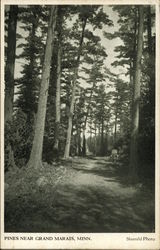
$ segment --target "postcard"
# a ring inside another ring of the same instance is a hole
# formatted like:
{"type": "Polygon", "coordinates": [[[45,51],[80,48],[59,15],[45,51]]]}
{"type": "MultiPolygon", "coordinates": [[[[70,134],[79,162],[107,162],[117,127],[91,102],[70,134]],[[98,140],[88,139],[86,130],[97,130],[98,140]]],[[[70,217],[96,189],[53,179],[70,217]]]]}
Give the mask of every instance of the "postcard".
{"type": "Polygon", "coordinates": [[[159,110],[160,104],[160,64],[159,60],[160,54],[159,40],[160,36],[160,6],[158,0],[119,1],[115,0],[98,1],[92,0],[59,1],[53,0],[1,0],[1,7],[1,249],[138,249],[160,250],[160,172],[159,168],[160,160],[159,156],[160,128],[159,110]]]}

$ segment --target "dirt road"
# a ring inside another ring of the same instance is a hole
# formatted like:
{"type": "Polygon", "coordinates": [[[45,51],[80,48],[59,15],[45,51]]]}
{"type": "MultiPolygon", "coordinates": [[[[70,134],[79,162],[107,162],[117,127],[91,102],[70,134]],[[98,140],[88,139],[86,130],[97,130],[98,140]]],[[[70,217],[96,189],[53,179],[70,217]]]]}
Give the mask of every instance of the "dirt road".
{"type": "Polygon", "coordinates": [[[115,166],[106,158],[98,157],[94,159],[78,159],[73,160],[72,167],[77,170],[72,177],[64,183],[58,191],[56,197],[56,205],[57,210],[56,220],[59,224],[59,218],[62,224],[61,230],[65,231],[92,232],[150,232],[154,230],[154,202],[152,196],[144,191],[140,191],[138,187],[129,186],[123,181],[125,180],[118,177],[115,172],[115,166]],[[63,210],[64,217],[60,219],[59,211],[63,210]]]}
{"type": "MultiPolygon", "coordinates": [[[[92,159],[76,158],[72,160],[72,163],[69,163],[70,175],[60,184],[56,190],[47,191],[44,185],[44,189],[40,190],[39,198],[26,202],[22,205],[22,199],[16,201],[16,206],[19,201],[19,207],[23,207],[23,213],[17,219],[16,224],[8,222],[7,227],[7,231],[36,232],[118,232],[154,232],[154,201],[153,194],[145,187],[136,186],[136,187],[128,185],[124,178],[117,174],[115,164],[109,161],[107,157],[99,157],[92,159]]],[[[14,211],[13,203],[9,205],[13,207],[9,209],[14,211]]]]}

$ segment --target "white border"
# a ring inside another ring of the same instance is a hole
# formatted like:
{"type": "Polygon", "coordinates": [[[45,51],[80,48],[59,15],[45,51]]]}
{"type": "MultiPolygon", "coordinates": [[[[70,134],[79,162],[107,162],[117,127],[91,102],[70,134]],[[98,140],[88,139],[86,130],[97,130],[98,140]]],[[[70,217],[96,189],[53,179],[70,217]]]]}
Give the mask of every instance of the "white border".
{"type": "Polygon", "coordinates": [[[54,0],[21,0],[21,2],[18,0],[2,0],[1,3],[1,56],[2,59],[1,62],[1,249],[150,249],[148,250],[155,249],[153,250],[160,249],[160,177],[160,172],[159,167],[160,159],[159,155],[160,149],[159,145],[160,141],[160,119],[159,112],[158,108],[160,107],[160,73],[159,75],[160,67],[160,43],[159,45],[160,37],[160,22],[159,18],[160,14],[159,1],[157,0],[132,0],[128,1],[124,0],[119,1],[115,0],[101,0],[97,1],[93,0],[62,0],[61,2],[54,0]],[[91,4],[116,5],[139,4],[143,4],[147,5],[152,4],[156,5],[156,228],[155,226],[156,233],[95,233],[91,234],[87,233],[22,233],[4,233],[4,220],[3,216],[4,206],[4,172],[3,174],[4,166],[4,149],[3,151],[4,145],[4,113],[3,109],[4,101],[4,37],[4,27],[3,23],[4,17],[4,4],[18,4],[23,4],[69,4],[91,4]],[[74,236],[76,239],[76,236],[91,236],[92,240],[83,242],[79,241],[43,241],[36,240],[32,241],[27,240],[23,241],[12,241],[8,241],[4,240],[4,236],[28,236],[26,237],[33,236],[33,237],[40,236],[48,236],[52,237],[57,236],[74,236]],[[142,237],[155,238],[155,241],[126,241],[127,236],[134,237],[142,237]]]}

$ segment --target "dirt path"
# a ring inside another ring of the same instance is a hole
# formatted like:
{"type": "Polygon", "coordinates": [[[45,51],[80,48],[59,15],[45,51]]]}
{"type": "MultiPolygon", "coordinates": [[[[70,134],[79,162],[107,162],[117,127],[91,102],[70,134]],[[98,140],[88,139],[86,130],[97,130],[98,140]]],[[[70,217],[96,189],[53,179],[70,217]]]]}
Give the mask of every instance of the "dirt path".
{"type": "MultiPolygon", "coordinates": [[[[83,159],[84,164],[79,170],[80,170],[76,176],[72,179],[70,179],[70,185],[75,185],[77,189],[81,189],[85,187],[90,188],[99,189],[105,191],[106,194],[110,194],[114,197],[120,196],[127,197],[125,198],[132,196],[136,191],[136,189],[132,187],[125,187],[120,184],[116,179],[117,178],[113,175],[113,171],[114,167],[110,162],[110,166],[107,158],[94,158],[97,160],[93,160],[83,159]]],[[[78,168],[74,168],[78,170],[78,168]]]]}
{"type": "Polygon", "coordinates": [[[56,190],[51,186],[48,190],[45,186],[38,191],[33,197],[27,197],[27,201],[24,197],[19,197],[8,205],[8,213],[11,219],[8,218],[7,231],[34,232],[118,232],[154,232],[154,201],[153,194],[145,187],[139,187],[128,186],[124,178],[122,178],[117,174],[116,167],[107,157],[99,157],[92,159],[74,158],[72,162],[68,164],[70,175],[60,184],[56,190]],[[15,205],[19,211],[19,215],[11,212],[15,210],[15,205]],[[13,222],[9,222],[12,218],[13,222]]]}
{"type": "Polygon", "coordinates": [[[58,191],[58,195],[59,199],[56,204],[59,209],[63,207],[65,211],[64,213],[64,230],[70,231],[103,232],[150,232],[154,230],[153,222],[154,218],[154,208],[153,199],[148,200],[149,195],[146,196],[144,191],[140,191],[138,187],[128,186],[124,183],[116,176],[114,171],[115,167],[107,158],[102,158],[98,157],[92,160],[90,159],[81,159],[73,160],[73,168],[77,170],[72,177],[64,183],[58,191]],[[65,226],[66,221],[66,228],[65,226]]]}

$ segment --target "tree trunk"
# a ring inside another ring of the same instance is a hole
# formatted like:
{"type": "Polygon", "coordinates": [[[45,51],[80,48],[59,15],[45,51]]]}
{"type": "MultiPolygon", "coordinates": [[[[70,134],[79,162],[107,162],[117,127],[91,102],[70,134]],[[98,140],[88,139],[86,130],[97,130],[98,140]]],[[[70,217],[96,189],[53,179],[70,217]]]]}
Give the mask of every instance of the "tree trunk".
{"type": "Polygon", "coordinates": [[[13,151],[10,142],[7,147],[6,151],[8,151],[8,164],[7,162],[8,168],[14,169],[12,168],[16,168],[15,160],[14,156],[14,152],[13,151]]]}
{"type": "Polygon", "coordinates": [[[149,62],[148,66],[151,70],[152,68],[152,72],[148,72],[149,82],[149,101],[151,105],[151,107],[154,107],[151,110],[151,115],[154,119],[155,113],[155,64],[154,62],[155,58],[153,46],[152,37],[152,31],[151,12],[151,8],[149,5],[147,8],[147,28],[148,48],[149,62]]]}
{"type": "Polygon", "coordinates": [[[92,120],[90,120],[90,132],[89,130],[90,136],[90,143],[92,143],[92,120]]]}
{"type": "Polygon", "coordinates": [[[64,157],[64,158],[68,158],[69,157],[70,149],[71,138],[72,124],[73,113],[74,109],[75,99],[76,89],[76,85],[78,74],[79,65],[80,59],[82,48],[83,41],[85,28],[87,20],[86,18],[83,22],[82,29],[82,33],[79,47],[76,66],[74,73],[72,87],[72,94],[70,106],[70,110],[69,114],[68,123],[67,135],[65,148],[64,157]]]}
{"type": "Polygon", "coordinates": [[[152,38],[151,23],[151,8],[149,5],[147,8],[147,30],[148,44],[148,50],[150,56],[152,53],[152,38]]]}
{"type": "Polygon", "coordinates": [[[78,124],[77,126],[77,155],[80,156],[81,156],[81,142],[80,129],[78,128],[78,124]]]}
{"type": "Polygon", "coordinates": [[[115,116],[115,123],[114,136],[114,144],[116,144],[117,138],[117,109],[116,107],[115,116]]]}
{"type": "Polygon", "coordinates": [[[46,112],[46,107],[48,94],[50,71],[51,60],[53,47],[54,33],[56,23],[57,11],[57,7],[52,5],[51,10],[49,24],[46,45],[44,61],[42,73],[41,86],[39,100],[38,104],[38,108],[35,127],[35,131],[32,148],[30,158],[28,164],[28,166],[32,168],[32,167],[36,168],[40,167],[42,158],[43,139],[44,133],[45,120],[46,112]]]}
{"type": "Polygon", "coordinates": [[[59,40],[58,54],[57,63],[57,74],[56,91],[56,116],[55,131],[55,135],[54,150],[57,150],[58,152],[59,140],[59,134],[60,126],[61,110],[61,104],[60,100],[61,92],[61,45],[59,40]]]}
{"type": "Polygon", "coordinates": [[[124,135],[124,115],[123,110],[120,110],[119,114],[120,120],[119,121],[120,127],[119,134],[120,132],[120,137],[123,137],[124,135]]]}
{"type": "Polygon", "coordinates": [[[95,132],[94,145],[94,154],[96,157],[97,149],[97,131],[96,122],[95,124],[95,132]]]}
{"type": "Polygon", "coordinates": [[[16,5],[11,5],[10,7],[9,16],[8,31],[7,54],[7,58],[5,72],[5,122],[7,121],[11,121],[12,117],[13,109],[14,87],[14,77],[15,61],[16,41],[16,32],[17,24],[18,6],[16,5]]]}
{"type": "Polygon", "coordinates": [[[139,113],[140,93],[140,86],[141,66],[141,62],[143,46],[143,21],[144,17],[143,10],[143,6],[139,6],[139,18],[138,37],[137,51],[136,62],[135,76],[134,79],[135,79],[134,83],[134,87],[133,106],[132,125],[131,132],[131,136],[130,155],[130,177],[136,180],[137,179],[138,159],[138,140],[139,120],[139,113]]]}
{"type": "Polygon", "coordinates": [[[83,131],[83,141],[82,154],[84,158],[86,155],[86,144],[85,131],[83,131]]]}
{"type": "Polygon", "coordinates": [[[76,154],[77,156],[81,156],[81,126],[79,122],[78,115],[75,120],[76,122],[75,127],[76,125],[76,154]]]}
{"type": "Polygon", "coordinates": [[[104,120],[102,116],[102,121],[101,126],[102,124],[101,135],[101,156],[105,155],[104,154],[104,120]]]}
{"type": "Polygon", "coordinates": [[[58,45],[57,62],[57,72],[56,89],[56,115],[55,132],[54,151],[58,151],[57,152],[58,155],[59,141],[60,128],[61,110],[61,69],[62,71],[61,66],[62,48],[61,44],[62,36],[62,26],[63,18],[61,10],[61,6],[58,7],[57,16],[57,21],[58,39],[58,45]]]}
{"type": "Polygon", "coordinates": [[[137,39],[137,28],[138,30],[137,25],[138,21],[137,18],[138,20],[137,13],[137,9],[135,10],[135,14],[134,31],[133,33],[134,37],[133,46],[133,50],[132,54],[133,54],[130,59],[130,96],[131,100],[130,107],[130,114],[131,120],[132,122],[132,118],[133,112],[132,113],[133,107],[133,102],[134,88],[135,76],[136,60],[136,55],[137,39]]]}

